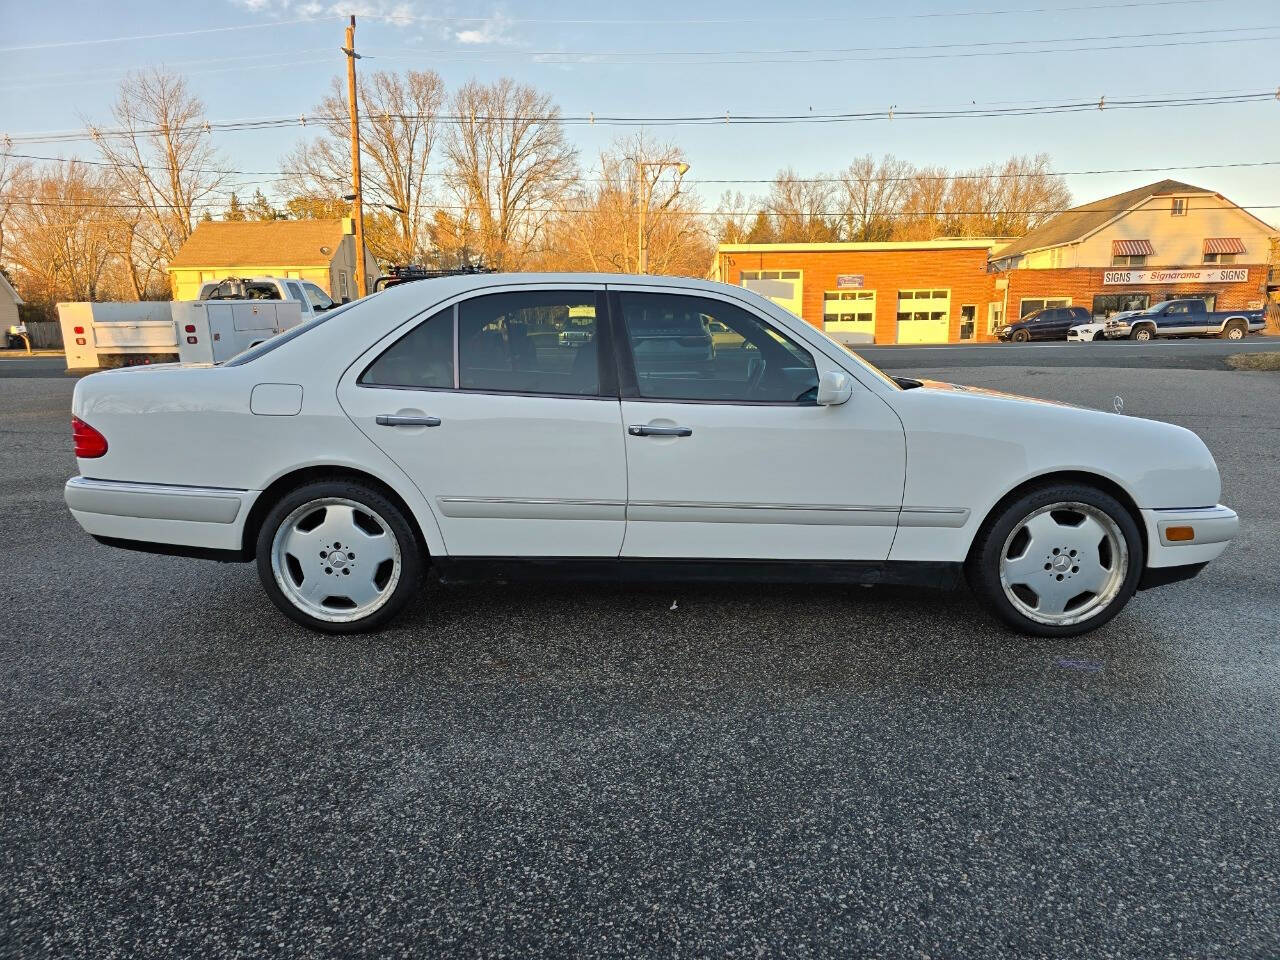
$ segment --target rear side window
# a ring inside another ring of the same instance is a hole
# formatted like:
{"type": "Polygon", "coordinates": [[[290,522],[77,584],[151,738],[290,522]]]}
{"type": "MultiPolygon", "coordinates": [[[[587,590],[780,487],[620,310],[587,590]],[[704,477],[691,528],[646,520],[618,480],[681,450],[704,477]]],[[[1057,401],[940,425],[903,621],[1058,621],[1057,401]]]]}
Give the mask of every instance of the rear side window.
{"type": "Polygon", "coordinates": [[[582,396],[600,394],[597,292],[589,291],[525,291],[478,296],[462,302],[458,308],[459,387],[468,390],[582,396]]]}
{"type": "Polygon", "coordinates": [[[424,321],[386,350],[361,375],[359,382],[366,385],[417,388],[451,388],[455,385],[453,357],[453,327],[454,307],[448,307],[424,321]]]}

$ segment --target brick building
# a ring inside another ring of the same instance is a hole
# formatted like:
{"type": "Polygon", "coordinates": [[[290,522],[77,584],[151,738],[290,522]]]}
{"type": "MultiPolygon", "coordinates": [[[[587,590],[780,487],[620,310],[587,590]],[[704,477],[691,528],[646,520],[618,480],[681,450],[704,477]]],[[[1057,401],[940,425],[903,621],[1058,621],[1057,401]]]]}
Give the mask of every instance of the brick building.
{"type": "Polygon", "coordinates": [[[1139,309],[1169,298],[1200,297],[1213,309],[1258,308],[1268,297],[1268,285],[1276,282],[1276,268],[1268,268],[1275,229],[1217,193],[1173,180],[1164,180],[1068,210],[1018,239],[950,239],[915,242],[825,244],[724,244],[718,251],[711,278],[752,288],[847,343],[926,343],[992,339],[1000,323],[1048,306],[1085,306],[1100,320],[1122,309],[1139,309]]]}
{"type": "Polygon", "coordinates": [[[997,319],[1004,306],[988,263],[991,253],[1009,242],[1003,239],[945,239],[907,242],[808,244],[721,244],[711,274],[712,278],[755,290],[847,343],[909,343],[954,342],[982,337],[993,309],[997,319]]]}

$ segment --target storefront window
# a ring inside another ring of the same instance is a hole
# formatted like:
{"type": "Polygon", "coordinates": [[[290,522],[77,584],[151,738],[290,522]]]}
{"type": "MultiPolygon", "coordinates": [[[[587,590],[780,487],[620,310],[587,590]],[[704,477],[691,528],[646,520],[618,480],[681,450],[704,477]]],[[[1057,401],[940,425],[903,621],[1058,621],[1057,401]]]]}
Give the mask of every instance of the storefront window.
{"type": "Polygon", "coordinates": [[[1143,293],[1097,294],[1093,299],[1092,315],[1095,320],[1104,320],[1117,312],[1147,309],[1150,304],[1150,295],[1143,293]]]}

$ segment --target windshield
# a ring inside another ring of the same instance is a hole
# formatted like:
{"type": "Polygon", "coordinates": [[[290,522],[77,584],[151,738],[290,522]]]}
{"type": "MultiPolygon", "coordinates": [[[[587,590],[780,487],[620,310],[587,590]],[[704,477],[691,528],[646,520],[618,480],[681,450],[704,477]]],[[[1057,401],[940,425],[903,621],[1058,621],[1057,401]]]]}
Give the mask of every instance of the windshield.
{"type": "Polygon", "coordinates": [[[314,310],[326,310],[334,307],[334,301],[320,288],[316,284],[308,282],[303,282],[302,287],[314,310]]]}
{"type": "Polygon", "coordinates": [[[220,365],[228,367],[243,365],[269,352],[331,320],[359,303],[365,302],[366,298],[317,314],[313,318],[267,340],[236,355],[220,365]]]}

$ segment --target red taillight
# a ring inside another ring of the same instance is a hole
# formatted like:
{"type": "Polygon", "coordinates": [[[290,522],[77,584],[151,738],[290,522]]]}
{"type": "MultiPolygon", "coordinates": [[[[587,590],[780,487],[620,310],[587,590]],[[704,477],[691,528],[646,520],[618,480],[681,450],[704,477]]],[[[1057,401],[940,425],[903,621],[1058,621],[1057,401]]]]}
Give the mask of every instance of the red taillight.
{"type": "Polygon", "coordinates": [[[78,335],[86,333],[83,326],[74,326],[74,333],[78,335]]]}
{"type": "Polygon", "coordinates": [[[184,331],[189,334],[193,334],[196,333],[196,328],[194,324],[186,324],[184,327],[184,331]]]}
{"type": "Polygon", "coordinates": [[[97,430],[76,416],[72,416],[72,423],[75,457],[80,458],[95,458],[103,456],[107,452],[108,446],[106,438],[97,430]]]}

